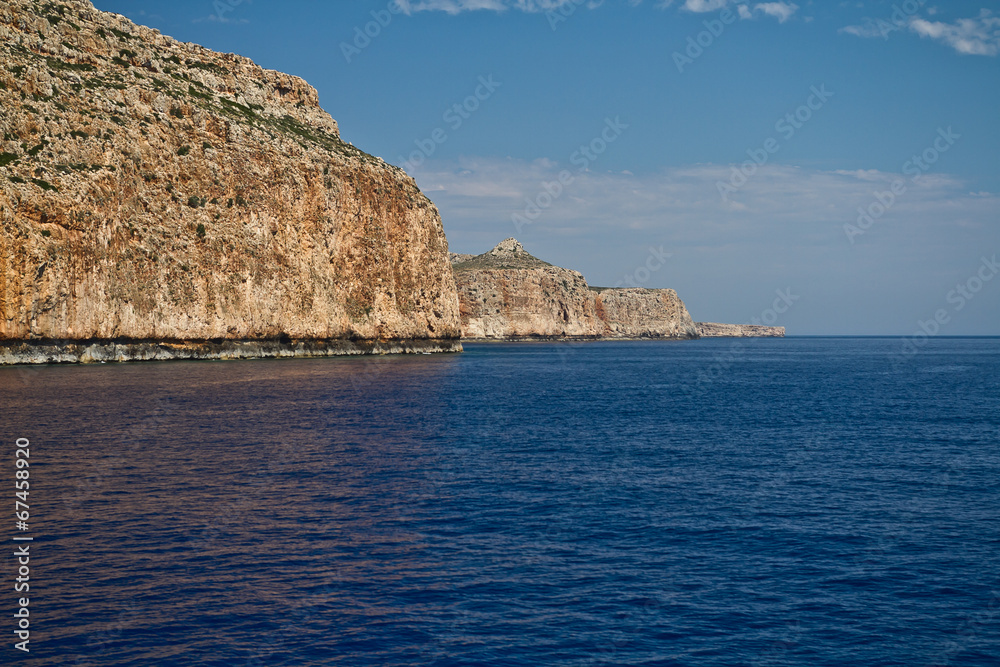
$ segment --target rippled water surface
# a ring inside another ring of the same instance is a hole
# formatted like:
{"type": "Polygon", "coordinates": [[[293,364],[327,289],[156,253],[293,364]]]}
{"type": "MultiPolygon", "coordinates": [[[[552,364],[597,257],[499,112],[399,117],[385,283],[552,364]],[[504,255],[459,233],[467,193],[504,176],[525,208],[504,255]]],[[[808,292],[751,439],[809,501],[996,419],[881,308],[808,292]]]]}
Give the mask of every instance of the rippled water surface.
{"type": "MultiPolygon", "coordinates": [[[[12,650],[15,565],[9,547],[3,557],[2,664],[73,665],[918,665],[1000,665],[1000,339],[936,339],[905,363],[892,362],[898,339],[788,339],[769,340],[558,344],[468,345],[465,354],[386,358],[174,363],[0,369],[4,479],[13,480],[13,442],[18,436],[31,439],[31,656],[12,650]]],[[[12,480],[0,483],[12,505],[12,480]]]]}

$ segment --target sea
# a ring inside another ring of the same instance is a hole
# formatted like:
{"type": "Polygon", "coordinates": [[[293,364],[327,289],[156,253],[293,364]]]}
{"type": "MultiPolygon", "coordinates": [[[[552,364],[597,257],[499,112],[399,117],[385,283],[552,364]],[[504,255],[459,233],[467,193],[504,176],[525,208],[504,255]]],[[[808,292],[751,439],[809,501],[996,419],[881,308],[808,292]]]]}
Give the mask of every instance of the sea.
{"type": "Polygon", "coordinates": [[[462,354],[212,362],[208,361],[1,368],[2,503],[14,510],[16,472],[29,471],[26,528],[5,512],[0,661],[3,665],[388,666],[842,666],[1000,666],[1000,338],[939,338],[908,346],[898,338],[783,338],[692,341],[469,343],[462,354]],[[14,550],[30,551],[28,592],[13,591],[22,568],[14,550]],[[14,648],[26,619],[30,652],[14,648]]]}

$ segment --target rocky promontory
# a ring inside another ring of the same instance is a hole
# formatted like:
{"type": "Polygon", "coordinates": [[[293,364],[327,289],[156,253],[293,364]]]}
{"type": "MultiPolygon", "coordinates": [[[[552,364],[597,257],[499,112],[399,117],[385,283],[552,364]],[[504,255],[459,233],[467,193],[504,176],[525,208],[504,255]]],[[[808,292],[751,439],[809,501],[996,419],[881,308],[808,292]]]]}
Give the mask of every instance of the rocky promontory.
{"type": "Polygon", "coordinates": [[[784,327],[694,322],[677,293],[671,289],[617,288],[591,287],[579,272],[552,265],[529,254],[516,239],[509,238],[482,255],[450,253],[459,299],[463,338],[474,340],[592,339],[687,339],[703,337],[784,337],[784,327]]]}
{"type": "Polygon", "coordinates": [[[757,325],[724,324],[707,322],[697,322],[696,326],[701,337],[784,337],[786,328],[757,325]]]}
{"type": "Polygon", "coordinates": [[[698,338],[697,329],[680,298],[672,289],[614,288],[592,288],[579,272],[555,266],[530,255],[516,239],[507,239],[488,252],[477,256],[452,254],[454,274],[459,297],[463,337],[470,339],[504,340],[562,338],[581,339],[698,338]]]}
{"type": "Polygon", "coordinates": [[[98,11],[86,0],[47,2],[11,0],[0,5],[0,221],[0,363],[191,357],[271,356],[460,349],[460,312],[439,212],[403,171],[342,141],[337,124],[319,105],[316,90],[295,76],[263,69],[246,58],[180,42],[117,15],[98,11]]]}

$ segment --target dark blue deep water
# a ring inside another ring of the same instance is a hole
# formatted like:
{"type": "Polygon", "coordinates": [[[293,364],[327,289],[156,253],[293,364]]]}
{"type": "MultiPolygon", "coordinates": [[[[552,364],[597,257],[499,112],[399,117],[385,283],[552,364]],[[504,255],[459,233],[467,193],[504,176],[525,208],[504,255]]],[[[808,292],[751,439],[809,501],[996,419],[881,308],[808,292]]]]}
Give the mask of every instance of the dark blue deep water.
{"type": "Polygon", "coordinates": [[[13,651],[13,525],[4,525],[0,663],[40,665],[408,665],[919,666],[1000,665],[1000,339],[935,339],[901,362],[899,339],[793,339],[560,344],[469,345],[463,355],[235,362],[194,362],[0,369],[4,504],[13,504],[13,447],[18,436],[31,440],[31,654],[13,651]]]}

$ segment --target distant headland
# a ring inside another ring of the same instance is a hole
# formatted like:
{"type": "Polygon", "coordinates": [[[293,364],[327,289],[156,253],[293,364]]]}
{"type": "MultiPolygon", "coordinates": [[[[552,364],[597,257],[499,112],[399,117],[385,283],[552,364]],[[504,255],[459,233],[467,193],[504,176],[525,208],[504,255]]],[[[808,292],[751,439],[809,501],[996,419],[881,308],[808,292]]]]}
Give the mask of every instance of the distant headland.
{"type": "Polygon", "coordinates": [[[529,254],[516,239],[508,238],[483,255],[450,254],[460,305],[462,336],[467,340],[612,339],[692,339],[702,337],[784,337],[784,328],[748,325],[705,323],[694,322],[684,303],[673,289],[620,288],[591,287],[580,272],[555,266],[529,254]]]}

